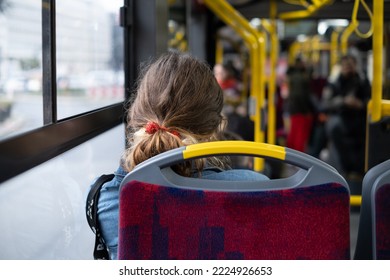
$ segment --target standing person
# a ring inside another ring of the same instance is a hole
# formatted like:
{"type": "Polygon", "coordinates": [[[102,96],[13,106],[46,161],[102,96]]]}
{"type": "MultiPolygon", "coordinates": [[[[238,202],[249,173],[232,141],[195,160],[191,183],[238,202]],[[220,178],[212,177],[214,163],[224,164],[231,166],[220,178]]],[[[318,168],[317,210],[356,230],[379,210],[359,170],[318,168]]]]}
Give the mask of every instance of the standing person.
{"type": "Polygon", "coordinates": [[[364,174],[364,157],[366,125],[366,111],[367,103],[370,97],[370,85],[367,78],[358,73],[357,68],[357,62],[355,56],[347,55],[340,59],[341,68],[339,76],[334,81],[329,83],[326,90],[323,95],[323,108],[328,115],[328,120],[326,124],[326,129],[328,137],[334,147],[339,159],[342,171],[346,173],[346,176],[360,174],[364,174]]]}
{"type": "MultiPolygon", "coordinates": [[[[136,96],[128,112],[128,148],[124,155],[120,166],[113,179],[102,186],[98,203],[98,219],[104,240],[110,252],[111,259],[116,259],[117,255],[118,233],[118,220],[119,188],[124,176],[136,166],[149,158],[166,151],[191,144],[216,140],[220,131],[223,118],[221,113],[223,105],[223,93],[208,65],[186,54],[169,53],[162,56],[148,67],[139,81],[136,96]]],[[[266,176],[250,170],[226,170],[226,165],[219,158],[213,157],[209,159],[197,159],[190,163],[178,165],[173,167],[176,172],[183,176],[201,177],[206,179],[227,180],[267,180],[266,176]]]]}
{"type": "Polygon", "coordinates": [[[287,147],[306,153],[306,149],[312,128],[313,120],[313,108],[310,89],[310,76],[301,58],[297,58],[294,65],[288,69],[287,74],[289,93],[287,100],[287,109],[290,120],[290,128],[287,137],[287,147]]]}

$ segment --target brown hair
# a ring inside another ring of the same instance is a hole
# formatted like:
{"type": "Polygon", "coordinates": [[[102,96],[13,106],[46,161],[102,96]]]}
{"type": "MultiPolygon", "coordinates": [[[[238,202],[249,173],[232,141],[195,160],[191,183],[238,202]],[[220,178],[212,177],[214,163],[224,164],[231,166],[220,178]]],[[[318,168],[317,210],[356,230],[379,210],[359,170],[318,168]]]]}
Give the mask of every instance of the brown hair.
{"type": "MultiPolygon", "coordinates": [[[[151,157],[174,148],[191,144],[213,140],[222,122],[223,93],[214,77],[210,67],[205,63],[186,54],[172,52],[162,56],[148,67],[139,81],[136,96],[128,112],[128,139],[129,145],[124,158],[124,167],[129,171],[138,164],[151,157]],[[158,129],[152,133],[146,132],[145,127],[152,122],[165,129],[158,129]]],[[[190,176],[191,167],[189,163],[176,169],[180,174],[190,176]]],[[[194,164],[199,171],[203,168],[204,161],[198,161],[194,164]]]]}

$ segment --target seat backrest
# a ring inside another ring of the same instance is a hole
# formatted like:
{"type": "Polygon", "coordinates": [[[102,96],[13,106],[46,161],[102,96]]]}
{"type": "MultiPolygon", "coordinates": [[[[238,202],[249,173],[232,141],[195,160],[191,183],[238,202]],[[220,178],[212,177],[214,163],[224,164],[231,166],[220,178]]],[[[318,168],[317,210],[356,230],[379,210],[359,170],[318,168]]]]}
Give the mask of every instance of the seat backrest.
{"type": "Polygon", "coordinates": [[[141,164],[124,178],[120,189],[119,234],[118,259],[350,259],[349,208],[349,189],[345,181],[334,168],[308,155],[285,148],[272,145],[241,141],[224,141],[221,142],[198,144],[176,149],[159,155],[141,164]],[[287,178],[256,182],[211,180],[182,177],[173,172],[170,166],[185,160],[207,155],[225,155],[234,154],[260,156],[277,159],[298,166],[302,170],[287,178]]]}
{"type": "Polygon", "coordinates": [[[362,203],[360,212],[360,216],[358,232],[358,237],[355,252],[354,259],[390,259],[390,159],[384,162],[375,166],[368,171],[363,179],[362,190],[362,203]]]}

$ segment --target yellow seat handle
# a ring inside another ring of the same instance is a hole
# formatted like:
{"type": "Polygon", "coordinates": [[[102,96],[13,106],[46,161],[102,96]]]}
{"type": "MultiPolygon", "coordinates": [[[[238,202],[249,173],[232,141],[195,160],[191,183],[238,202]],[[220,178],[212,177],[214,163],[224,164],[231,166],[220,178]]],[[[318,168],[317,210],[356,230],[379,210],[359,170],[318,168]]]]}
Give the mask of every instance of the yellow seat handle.
{"type": "Polygon", "coordinates": [[[205,156],[230,154],[259,156],[264,157],[268,157],[283,160],[286,158],[286,152],[284,147],[263,143],[244,141],[218,141],[214,142],[209,142],[191,145],[186,147],[183,151],[183,158],[188,159],[205,156]]]}

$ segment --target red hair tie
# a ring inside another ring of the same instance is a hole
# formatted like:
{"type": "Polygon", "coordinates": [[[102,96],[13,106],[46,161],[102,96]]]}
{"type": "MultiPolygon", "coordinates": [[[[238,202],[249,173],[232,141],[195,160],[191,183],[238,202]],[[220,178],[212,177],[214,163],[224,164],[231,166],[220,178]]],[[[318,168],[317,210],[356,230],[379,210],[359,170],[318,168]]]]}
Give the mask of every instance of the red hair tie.
{"type": "Polygon", "coordinates": [[[178,137],[180,137],[180,133],[175,130],[172,130],[158,124],[154,122],[148,122],[145,127],[145,131],[149,134],[153,134],[160,130],[162,130],[170,133],[178,137]]]}

